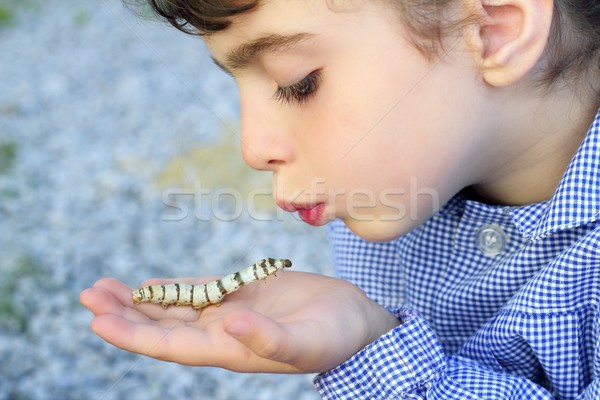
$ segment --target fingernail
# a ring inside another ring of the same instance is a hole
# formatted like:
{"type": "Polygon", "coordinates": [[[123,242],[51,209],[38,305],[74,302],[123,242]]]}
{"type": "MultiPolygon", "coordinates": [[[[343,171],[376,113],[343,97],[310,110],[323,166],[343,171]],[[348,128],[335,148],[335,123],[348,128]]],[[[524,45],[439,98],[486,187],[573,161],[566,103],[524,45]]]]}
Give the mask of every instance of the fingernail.
{"type": "Polygon", "coordinates": [[[247,321],[243,320],[236,320],[226,328],[226,331],[230,334],[234,336],[244,336],[248,334],[250,330],[250,325],[247,321]]]}

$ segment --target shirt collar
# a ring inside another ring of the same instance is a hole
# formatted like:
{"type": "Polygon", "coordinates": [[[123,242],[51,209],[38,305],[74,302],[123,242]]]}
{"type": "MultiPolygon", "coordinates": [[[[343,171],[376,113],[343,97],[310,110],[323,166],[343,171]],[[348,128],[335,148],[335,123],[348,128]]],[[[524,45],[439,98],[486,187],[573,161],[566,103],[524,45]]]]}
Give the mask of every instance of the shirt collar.
{"type": "Polygon", "coordinates": [[[600,110],[599,110],[587,134],[567,168],[552,198],[545,202],[518,207],[511,207],[509,212],[517,227],[524,236],[534,240],[543,238],[555,232],[565,229],[573,228],[580,225],[596,221],[600,215],[600,110]]]}

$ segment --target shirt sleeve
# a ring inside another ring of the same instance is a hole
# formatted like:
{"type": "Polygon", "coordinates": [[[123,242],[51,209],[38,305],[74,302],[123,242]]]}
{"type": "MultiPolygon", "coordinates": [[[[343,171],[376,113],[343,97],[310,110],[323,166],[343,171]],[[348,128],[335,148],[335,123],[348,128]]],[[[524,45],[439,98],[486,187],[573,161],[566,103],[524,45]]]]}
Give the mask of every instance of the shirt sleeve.
{"type": "Polygon", "coordinates": [[[487,369],[471,360],[459,356],[446,357],[442,347],[433,331],[419,314],[409,309],[399,309],[395,313],[403,323],[363,349],[341,365],[316,377],[314,383],[323,399],[402,399],[406,398],[449,399],[532,399],[536,400],[553,399],[552,395],[544,389],[521,377],[501,373],[487,369]]]}

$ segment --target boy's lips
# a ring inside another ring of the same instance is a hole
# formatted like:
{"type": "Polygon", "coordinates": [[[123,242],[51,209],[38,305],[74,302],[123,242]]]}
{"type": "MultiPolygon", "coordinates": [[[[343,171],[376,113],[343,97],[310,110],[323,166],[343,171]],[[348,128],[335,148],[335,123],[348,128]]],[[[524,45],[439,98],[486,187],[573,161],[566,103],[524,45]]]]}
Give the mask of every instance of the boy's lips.
{"type": "Polygon", "coordinates": [[[314,226],[319,225],[322,220],[325,205],[324,203],[320,203],[309,205],[296,204],[294,203],[277,202],[278,206],[285,211],[292,212],[298,212],[299,217],[305,222],[309,224],[314,226]]]}

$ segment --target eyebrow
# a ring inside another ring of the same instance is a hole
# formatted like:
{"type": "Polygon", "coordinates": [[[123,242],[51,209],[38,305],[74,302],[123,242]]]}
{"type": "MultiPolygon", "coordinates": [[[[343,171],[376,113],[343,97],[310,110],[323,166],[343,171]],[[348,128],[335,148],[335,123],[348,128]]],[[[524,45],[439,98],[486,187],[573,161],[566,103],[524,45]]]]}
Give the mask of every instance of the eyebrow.
{"type": "Polygon", "coordinates": [[[231,75],[233,71],[237,71],[245,69],[254,59],[265,53],[270,53],[285,50],[301,42],[303,42],[313,37],[315,35],[305,32],[285,35],[277,34],[266,35],[242,44],[231,50],[226,55],[223,64],[213,57],[211,57],[214,63],[227,73],[231,75]]]}

